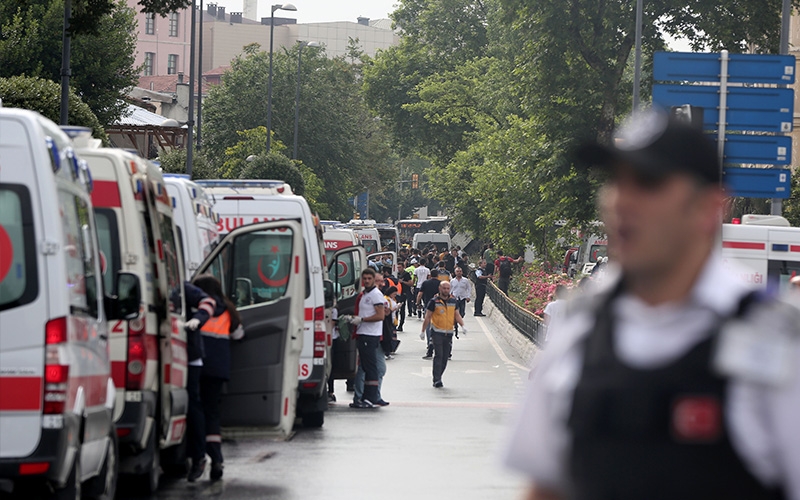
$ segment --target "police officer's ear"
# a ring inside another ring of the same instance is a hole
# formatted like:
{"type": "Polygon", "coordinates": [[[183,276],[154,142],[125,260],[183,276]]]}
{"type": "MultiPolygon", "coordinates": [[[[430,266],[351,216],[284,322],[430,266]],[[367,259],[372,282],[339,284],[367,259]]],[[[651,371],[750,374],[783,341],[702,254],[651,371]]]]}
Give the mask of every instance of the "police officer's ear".
{"type": "Polygon", "coordinates": [[[696,196],[696,203],[694,203],[694,214],[692,214],[698,225],[698,229],[705,234],[715,235],[719,231],[720,223],[722,220],[726,203],[726,195],[724,189],[716,184],[705,184],[707,185],[698,186],[696,196]]]}

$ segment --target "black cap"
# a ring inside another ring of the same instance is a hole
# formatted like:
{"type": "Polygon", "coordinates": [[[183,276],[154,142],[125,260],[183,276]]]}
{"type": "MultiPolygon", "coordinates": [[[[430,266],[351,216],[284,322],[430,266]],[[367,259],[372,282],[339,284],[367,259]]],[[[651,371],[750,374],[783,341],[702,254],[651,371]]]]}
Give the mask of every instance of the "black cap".
{"type": "Polygon", "coordinates": [[[610,147],[595,142],[583,144],[577,151],[578,160],[587,165],[607,168],[620,163],[625,163],[643,174],[651,177],[660,178],[680,172],[696,176],[700,180],[711,184],[720,182],[720,171],[718,155],[714,144],[702,131],[694,126],[674,119],[665,111],[658,108],[650,108],[629,117],[616,131],[614,142],[610,147]]]}

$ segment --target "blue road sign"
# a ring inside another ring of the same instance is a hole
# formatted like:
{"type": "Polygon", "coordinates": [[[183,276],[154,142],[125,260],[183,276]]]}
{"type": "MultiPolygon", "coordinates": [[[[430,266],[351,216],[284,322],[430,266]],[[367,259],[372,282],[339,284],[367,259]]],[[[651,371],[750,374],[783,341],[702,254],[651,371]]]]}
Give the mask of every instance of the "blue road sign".
{"type": "Polygon", "coordinates": [[[748,168],[729,167],[723,170],[723,180],[729,193],[734,196],[756,198],[790,198],[790,169],[748,168]]]}
{"type": "MultiPolygon", "coordinates": [[[[724,159],[724,164],[752,164],[775,165],[789,165],[791,162],[792,140],[790,136],[758,135],[727,134],[725,138],[724,159]]],[[[712,139],[716,142],[718,136],[714,135],[712,139]]]]}
{"type": "MultiPolygon", "coordinates": [[[[720,81],[721,64],[720,53],[656,52],[654,56],[654,81],[665,81],[716,82],[720,81]]],[[[728,65],[728,82],[775,84],[793,84],[795,80],[795,57],[790,55],[736,54],[730,54],[728,65]]]]}
{"type": "MultiPolygon", "coordinates": [[[[779,88],[728,87],[726,123],[726,130],[778,132],[791,132],[793,120],[794,94],[793,89],[779,88]]],[[[719,120],[719,86],[663,84],[655,84],[653,88],[653,102],[666,108],[687,104],[704,108],[704,128],[708,130],[717,130],[719,120]]]]}

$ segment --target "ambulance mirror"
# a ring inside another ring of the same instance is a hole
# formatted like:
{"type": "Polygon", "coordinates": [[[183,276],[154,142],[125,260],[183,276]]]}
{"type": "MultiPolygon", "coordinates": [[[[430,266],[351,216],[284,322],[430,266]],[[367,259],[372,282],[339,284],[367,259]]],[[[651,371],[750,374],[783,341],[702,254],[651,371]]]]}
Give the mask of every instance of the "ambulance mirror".
{"type": "Polygon", "coordinates": [[[324,299],[326,308],[330,308],[334,306],[335,302],[335,296],[336,296],[334,288],[334,284],[330,279],[325,279],[323,283],[324,283],[324,299]]]}
{"type": "Polygon", "coordinates": [[[117,310],[116,319],[135,319],[139,314],[141,299],[141,289],[139,279],[135,274],[129,273],[121,272],[117,274],[117,310]]]}
{"type": "Polygon", "coordinates": [[[245,307],[253,304],[253,288],[252,281],[247,278],[236,278],[235,283],[235,291],[234,295],[236,307],[245,307]]]}

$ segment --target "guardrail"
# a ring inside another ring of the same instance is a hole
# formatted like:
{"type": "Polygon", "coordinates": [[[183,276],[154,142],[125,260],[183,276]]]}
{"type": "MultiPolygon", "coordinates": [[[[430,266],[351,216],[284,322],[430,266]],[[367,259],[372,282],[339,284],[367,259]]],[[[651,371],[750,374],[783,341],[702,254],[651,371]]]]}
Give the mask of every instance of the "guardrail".
{"type": "Polygon", "coordinates": [[[487,294],[493,303],[496,309],[520,332],[534,342],[535,346],[542,347],[545,337],[545,326],[541,319],[529,311],[523,308],[511,300],[490,281],[487,285],[487,294]]]}

